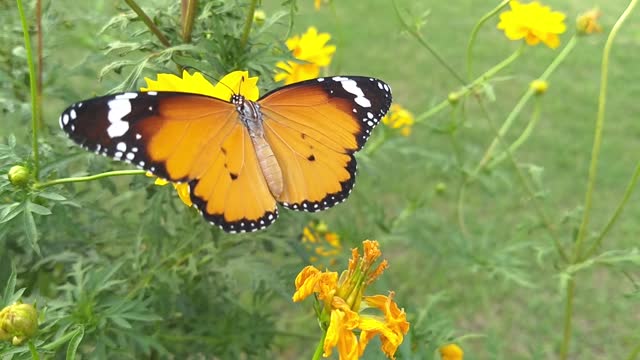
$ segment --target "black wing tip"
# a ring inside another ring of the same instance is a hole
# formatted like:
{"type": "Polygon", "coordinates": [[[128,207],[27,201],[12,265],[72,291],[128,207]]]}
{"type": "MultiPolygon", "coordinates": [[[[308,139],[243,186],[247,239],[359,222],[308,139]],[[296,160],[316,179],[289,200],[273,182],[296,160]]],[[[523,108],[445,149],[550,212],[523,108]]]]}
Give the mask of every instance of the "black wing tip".
{"type": "Polygon", "coordinates": [[[328,193],[325,197],[318,201],[311,201],[305,200],[299,203],[278,202],[284,207],[291,210],[310,212],[317,212],[329,209],[345,201],[351,193],[355,185],[355,181],[357,170],[357,163],[354,156],[350,154],[351,158],[345,169],[351,174],[350,178],[340,183],[341,187],[340,191],[333,193],[328,193]]]}

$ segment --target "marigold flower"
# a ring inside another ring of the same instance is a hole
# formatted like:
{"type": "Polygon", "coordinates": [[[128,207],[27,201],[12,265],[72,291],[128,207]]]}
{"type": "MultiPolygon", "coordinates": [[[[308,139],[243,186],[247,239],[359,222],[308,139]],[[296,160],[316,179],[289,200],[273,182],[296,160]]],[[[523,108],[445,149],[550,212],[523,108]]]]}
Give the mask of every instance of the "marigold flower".
{"type": "Polygon", "coordinates": [[[561,44],[558,35],[564,33],[566,29],[564,22],[565,16],[562,12],[552,11],[550,7],[541,5],[537,0],[527,4],[521,4],[519,1],[513,0],[509,3],[512,10],[500,13],[500,21],[496,28],[503,30],[508,39],[516,41],[524,38],[527,45],[536,45],[541,42],[553,49],[557,48],[561,44]]]}
{"type": "Polygon", "coordinates": [[[11,340],[14,345],[19,345],[30,337],[34,336],[38,329],[38,314],[36,309],[33,305],[20,303],[15,303],[0,310],[0,341],[11,340]]]}
{"type": "Polygon", "coordinates": [[[397,104],[392,104],[388,113],[383,117],[382,122],[389,127],[394,130],[398,130],[401,135],[405,137],[411,135],[412,126],[415,122],[413,114],[401,106],[397,104]]]}
{"type": "Polygon", "coordinates": [[[296,59],[301,61],[300,63],[291,61],[284,62],[280,61],[275,66],[282,71],[277,72],[274,78],[277,81],[283,81],[288,84],[315,78],[319,76],[320,68],[328,66],[336,49],[334,45],[326,45],[331,37],[328,33],[319,33],[315,27],[309,27],[306,33],[301,36],[297,35],[287,40],[286,45],[296,59]]]}
{"type": "Polygon", "coordinates": [[[334,348],[337,348],[340,359],[358,359],[363,353],[370,340],[376,336],[380,337],[383,352],[390,358],[394,360],[394,354],[408,332],[410,324],[406,321],[406,314],[393,300],[394,294],[367,296],[363,295],[368,284],[380,275],[387,266],[386,259],[376,265],[382,254],[377,241],[365,240],[363,243],[364,253],[361,257],[358,249],[353,249],[348,269],[343,272],[337,281],[337,273],[328,271],[322,272],[312,266],[305,267],[295,279],[296,290],[292,299],[297,302],[315,293],[325,304],[319,319],[326,334],[323,347],[325,358],[331,355],[334,348]],[[381,314],[373,314],[366,309],[377,309],[381,314]],[[359,331],[359,337],[355,334],[359,331]]]}
{"type": "Polygon", "coordinates": [[[598,22],[599,17],[601,16],[601,12],[598,8],[594,8],[578,16],[576,24],[578,33],[583,34],[591,34],[597,32],[601,32],[602,28],[598,22]]]}
{"type": "MultiPolygon", "coordinates": [[[[197,72],[190,74],[186,71],[183,71],[182,78],[172,74],[157,74],[157,81],[144,77],[148,87],[142,87],[140,91],[168,91],[192,93],[205,95],[218,98],[229,102],[235,91],[249,100],[256,101],[259,97],[259,90],[257,86],[258,77],[249,77],[248,71],[235,71],[226,75],[215,85],[211,84],[201,73],[197,72]]],[[[172,183],[180,199],[188,206],[192,206],[190,195],[189,185],[185,183],[172,183]]],[[[160,186],[168,184],[167,180],[157,178],[154,183],[160,186]]],[[[152,176],[149,172],[146,176],[152,176]]]]}
{"type": "Polygon", "coordinates": [[[464,351],[457,345],[452,343],[441,347],[439,351],[440,351],[441,359],[444,360],[463,360],[464,351]]]}

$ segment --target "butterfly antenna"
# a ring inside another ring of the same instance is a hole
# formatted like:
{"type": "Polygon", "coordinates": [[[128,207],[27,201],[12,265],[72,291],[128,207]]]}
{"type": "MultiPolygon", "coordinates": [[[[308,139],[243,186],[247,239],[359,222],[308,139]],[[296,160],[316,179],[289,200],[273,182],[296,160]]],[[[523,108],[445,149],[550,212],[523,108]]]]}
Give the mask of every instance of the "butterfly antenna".
{"type": "Polygon", "coordinates": [[[202,74],[206,77],[214,81],[223,85],[230,90],[232,94],[236,94],[234,90],[229,86],[223,82],[219,79],[211,75],[192,66],[185,66],[184,68],[185,70],[190,69],[192,69],[202,74]]]}

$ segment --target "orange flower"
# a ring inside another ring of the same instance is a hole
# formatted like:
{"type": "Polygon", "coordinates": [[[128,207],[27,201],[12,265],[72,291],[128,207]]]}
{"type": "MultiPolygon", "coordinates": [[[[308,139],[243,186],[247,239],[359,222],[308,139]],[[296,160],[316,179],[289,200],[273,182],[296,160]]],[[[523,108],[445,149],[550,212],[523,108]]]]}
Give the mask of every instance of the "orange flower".
{"type": "Polygon", "coordinates": [[[296,290],[292,299],[297,302],[315,293],[320,300],[324,302],[324,308],[318,319],[326,331],[323,347],[325,357],[330,356],[336,347],[341,360],[359,359],[370,340],[376,336],[380,337],[383,352],[390,358],[394,360],[394,354],[408,332],[410,324],[406,321],[406,313],[393,301],[394,293],[386,295],[363,296],[366,286],[376,279],[388,266],[386,259],[375,265],[382,254],[377,241],[364,240],[363,245],[364,253],[361,257],[357,247],[353,249],[348,269],[343,272],[338,281],[336,272],[321,271],[312,266],[305,267],[295,279],[296,290]],[[382,315],[362,313],[366,309],[377,309],[382,315]],[[355,331],[361,332],[357,338],[355,331]]]}
{"type": "Polygon", "coordinates": [[[559,34],[565,33],[566,27],[564,23],[565,17],[563,13],[555,11],[551,11],[550,7],[541,5],[538,1],[534,1],[527,4],[522,4],[516,0],[512,0],[509,4],[512,10],[500,14],[500,21],[497,27],[505,31],[505,36],[509,39],[515,41],[525,39],[526,44],[532,46],[542,42],[549,47],[554,49],[560,45],[559,34]]]}

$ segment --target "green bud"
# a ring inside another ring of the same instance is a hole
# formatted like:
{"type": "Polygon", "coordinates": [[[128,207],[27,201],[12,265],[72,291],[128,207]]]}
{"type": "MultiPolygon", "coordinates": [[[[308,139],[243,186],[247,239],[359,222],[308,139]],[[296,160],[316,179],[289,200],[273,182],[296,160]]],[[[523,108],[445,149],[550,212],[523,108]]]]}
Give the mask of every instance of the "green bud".
{"type": "Polygon", "coordinates": [[[253,20],[257,25],[262,25],[265,21],[266,17],[266,13],[262,10],[258,9],[254,11],[253,20]]]}
{"type": "Polygon", "coordinates": [[[25,167],[21,165],[16,165],[11,167],[7,175],[9,180],[13,185],[18,186],[25,186],[29,182],[30,176],[29,170],[25,167]]]}
{"type": "Polygon", "coordinates": [[[447,187],[446,183],[442,182],[438,182],[435,187],[435,192],[438,194],[442,194],[446,192],[447,188],[447,187]]]}
{"type": "Polygon", "coordinates": [[[456,92],[452,92],[448,94],[448,100],[451,105],[455,105],[459,102],[460,98],[460,94],[456,92]]]}
{"type": "Polygon", "coordinates": [[[30,304],[16,303],[6,307],[0,311],[0,340],[11,340],[14,345],[19,345],[26,340],[34,335],[38,329],[38,314],[36,308],[30,304]]]}

